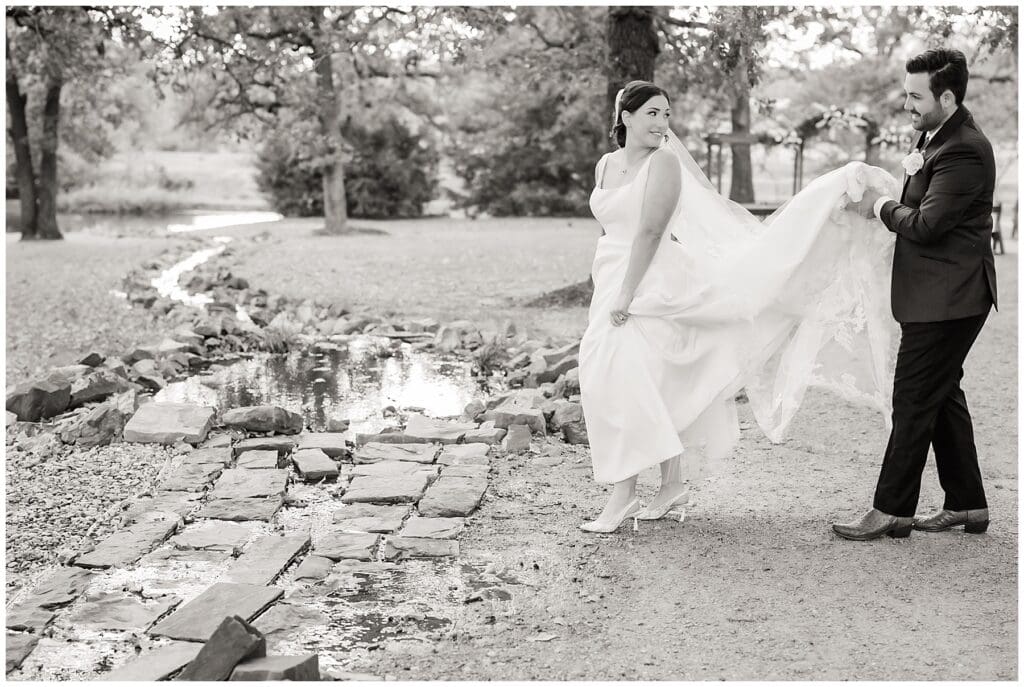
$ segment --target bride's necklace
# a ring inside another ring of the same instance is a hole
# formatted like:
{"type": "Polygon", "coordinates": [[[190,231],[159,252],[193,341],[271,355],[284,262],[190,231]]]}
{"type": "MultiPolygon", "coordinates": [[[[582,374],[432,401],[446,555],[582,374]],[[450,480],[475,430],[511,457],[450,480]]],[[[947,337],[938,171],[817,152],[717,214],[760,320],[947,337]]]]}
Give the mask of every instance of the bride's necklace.
{"type": "Polygon", "coordinates": [[[621,176],[627,175],[626,174],[637,165],[642,163],[648,156],[655,151],[651,150],[643,155],[641,158],[633,163],[629,163],[627,157],[626,162],[626,166],[618,172],[621,176]]]}

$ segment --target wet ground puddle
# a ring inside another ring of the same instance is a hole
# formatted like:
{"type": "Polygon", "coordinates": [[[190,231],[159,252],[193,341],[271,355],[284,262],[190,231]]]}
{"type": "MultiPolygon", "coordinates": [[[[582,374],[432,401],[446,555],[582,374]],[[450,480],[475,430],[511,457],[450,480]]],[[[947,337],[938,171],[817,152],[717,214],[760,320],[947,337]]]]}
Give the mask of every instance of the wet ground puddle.
{"type": "Polygon", "coordinates": [[[350,420],[352,432],[372,432],[395,422],[390,413],[385,418],[385,409],[415,410],[434,417],[459,416],[469,401],[487,397],[486,386],[473,376],[471,364],[454,358],[443,358],[416,349],[410,344],[391,341],[382,337],[356,336],[342,342],[322,342],[309,349],[282,354],[258,354],[217,363],[190,378],[170,384],[158,393],[154,400],[216,406],[221,412],[236,407],[271,404],[302,414],[310,431],[324,431],[329,418],[350,420]]]}

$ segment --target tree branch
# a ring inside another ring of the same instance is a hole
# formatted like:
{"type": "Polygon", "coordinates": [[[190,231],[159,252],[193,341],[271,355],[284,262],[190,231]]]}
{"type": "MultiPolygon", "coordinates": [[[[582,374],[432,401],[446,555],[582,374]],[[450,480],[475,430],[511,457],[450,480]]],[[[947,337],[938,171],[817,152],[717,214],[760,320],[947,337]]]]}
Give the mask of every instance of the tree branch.
{"type": "Polygon", "coordinates": [[[710,30],[712,28],[710,24],[702,22],[697,22],[689,20],[684,20],[673,17],[669,15],[660,15],[657,19],[670,25],[682,28],[698,28],[710,30]]]}
{"type": "Polygon", "coordinates": [[[532,29],[536,35],[547,48],[552,49],[565,49],[565,41],[556,41],[548,38],[532,18],[523,20],[524,25],[532,29]]]}

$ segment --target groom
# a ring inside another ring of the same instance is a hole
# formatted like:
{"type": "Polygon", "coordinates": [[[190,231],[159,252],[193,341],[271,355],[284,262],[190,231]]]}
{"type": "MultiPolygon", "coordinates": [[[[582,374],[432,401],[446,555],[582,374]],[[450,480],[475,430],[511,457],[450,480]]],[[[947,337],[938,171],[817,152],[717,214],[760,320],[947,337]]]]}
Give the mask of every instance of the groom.
{"type": "Polygon", "coordinates": [[[968,78],[966,59],[959,50],[928,50],[906,62],[905,106],[918,133],[915,149],[903,162],[906,174],[900,201],[869,190],[856,209],[865,217],[878,217],[889,230],[897,234],[892,275],[892,312],[902,331],[894,379],[892,429],[874,496],[873,508],[856,522],[832,525],[837,535],[854,540],[909,536],[911,528],[934,533],[962,525],[967,533],[985,532],[989,517],[966,398],[960,386],[965,358],[997,300],[994,261],[991,245],[993,192],[996,173],[992,147],[963,104],[968,78]],[[928,518],[914,519],[929,444],[933,447],[940,484],[945,493],[944,509],[928,518]]]}

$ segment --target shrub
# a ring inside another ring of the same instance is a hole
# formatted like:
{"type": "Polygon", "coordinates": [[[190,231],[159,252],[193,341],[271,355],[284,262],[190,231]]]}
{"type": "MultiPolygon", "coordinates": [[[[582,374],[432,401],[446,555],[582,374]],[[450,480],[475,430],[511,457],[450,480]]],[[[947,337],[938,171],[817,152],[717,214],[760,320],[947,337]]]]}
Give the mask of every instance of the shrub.
{"type": "MultiPolygon", "coordinates": [[[[418,217],[422,215],[424,205],[434,197],[437,185],[438,152],[428,137],[415,134],[395,118],[388,118],[375,128],[351,125],[344,132],[348,158],[344,171],[348,214],[352,217],[385,219],[418,217]]],[[[271,203],[277,211],[289,216],[317,216],[323,213],[322,184],[322,143],[310,125],[281,127],[262,147],[257,160],[259,188],[271,197],[271,203]]]]}
{"type": "Polygon", "coordinates": [[[599,109],[590,102],[567,102],[561,93],[531,93],[524,106],[511,108],[497,130],[471,136],[456,152],[456,171],[465,180],[468,191],[462,205],[497,216],[585,216],[590,214],[589,197],[593,184],[593,171],[596,158],[604,149],[601,126],[594,114],[599,109]]]}

